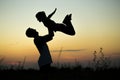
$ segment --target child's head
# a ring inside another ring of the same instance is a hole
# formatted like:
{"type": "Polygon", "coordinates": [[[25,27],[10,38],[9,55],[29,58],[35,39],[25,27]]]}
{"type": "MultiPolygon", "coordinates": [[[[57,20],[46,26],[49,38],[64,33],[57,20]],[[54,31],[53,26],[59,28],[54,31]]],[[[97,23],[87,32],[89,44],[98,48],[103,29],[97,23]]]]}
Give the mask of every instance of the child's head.
{"type": "Polygon", "coordinates": [[[27,37],[31,37],[36,38],[34,37],[38,36],[38,33],[35,29],[29,28],[26,30],[26,35],[27,37]]]}
{"type": "Polygon", "coordinates": [[[46,15],[44,11],[40,11],[42,12],[38,12],[36,15],[36,17],[39,22],[43,21],[46,17],[46,15]]]}

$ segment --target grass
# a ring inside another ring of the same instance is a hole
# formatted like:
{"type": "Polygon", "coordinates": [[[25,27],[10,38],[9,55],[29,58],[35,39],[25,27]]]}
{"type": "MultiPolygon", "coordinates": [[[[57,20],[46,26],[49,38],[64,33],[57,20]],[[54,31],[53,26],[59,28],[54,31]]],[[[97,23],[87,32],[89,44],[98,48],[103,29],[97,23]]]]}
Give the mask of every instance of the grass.
{"type": "Polygon", "coordinates": [[[42,79],[46,80],[44,79],[51,80],[89,80],[87,79],[96,80],[100,80],[109,79],[111,80],[120,79],[119,75],[120,71],[120,68],[112,68],[101,70],[94,70],[94,69],[89,67],[83,68],[80,66],[76,66],[78,67],[70,68],[63,68],[63,67],[59,69],[60,68],[52,67],[51,67],[50,71],[42,71],[31,69],[14,70],[12,69],[4,70],[0,70],[0,77],[1,75],[0,79],[3,80],[3,79],[6,80],[6,79],[13,80],[19,80],[19,79],[23,80],[27,79],[28,80],[44,80],[42,79]]]}
{"type": "MultiPolygon", "coordinates": [[[[110,67],[111,63],[111,62],[110,58],[105,56],[103,52],[103,50],[101,47],[99,52],[95,51],[94,50],[93,56],[93,60],[91,62],[92,68],[90,65],[87,67],[83,67],[77,62],[76,61],[76,66],[72,68],[64,66],[65,64],[61,67],[60,68],[58,67],[54,67],[52,66],[49,71],[41,71],[33,69],[24,69],[24,66],[26,57],[24,58],[23,63],[20,63],[18,67],[17,65],[17,68],[14,68],[12,67],[8,69],[8,68],[3,69],[4,66],[1,65],[3,60],[5,59],[3,58],[1,58],[0,61],[0,80],[26,80],[24,79],[29,80],[106,80],[104,79],[109,80],[117,80],[115,79],[119,80],[120,78],[119,76],[120,72],[120,67],[110,67]],[[100,54],[100,56],[97,55],[100,54]]],[[[61,55],[61,52],[60,53],[61,55]]]]}

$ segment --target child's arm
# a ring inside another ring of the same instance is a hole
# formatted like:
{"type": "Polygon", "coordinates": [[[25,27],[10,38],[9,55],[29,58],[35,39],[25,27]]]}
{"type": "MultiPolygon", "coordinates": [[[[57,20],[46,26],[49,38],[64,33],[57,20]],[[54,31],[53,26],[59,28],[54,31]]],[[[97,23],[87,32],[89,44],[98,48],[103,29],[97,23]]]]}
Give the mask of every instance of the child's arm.
{"type": "Polygon", "coordinates": [[[56,11],[57,9],[56,7],[55,9],[52,13],[48,15],[48,18],[51,18],[56,11]]]}

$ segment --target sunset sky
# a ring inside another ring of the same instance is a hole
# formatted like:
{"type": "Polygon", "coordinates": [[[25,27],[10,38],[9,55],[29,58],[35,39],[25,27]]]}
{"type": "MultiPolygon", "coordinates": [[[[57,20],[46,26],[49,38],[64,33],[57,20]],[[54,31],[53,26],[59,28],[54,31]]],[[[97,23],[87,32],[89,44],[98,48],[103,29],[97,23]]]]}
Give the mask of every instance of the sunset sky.
{"type": "Polygon", "coordinates": [[[45,11],[48,16],[55,8],[57,8],[57,12],[53,15],[51,19],[58,23],[61,23],[66,15],[72,13],[72,21],[71,21],[74,27],[76,32],[76,36],[71,36],[63,33],[61,32],[56,32],[54,37],[52,41],[48,42],[49,49],[50,49],[53,60],[53,62],[57,62],[60,57],[59,62],[75,62],[75,60],[82,62],[88,61],[92,60],[93,56],[93,54],[92,54],[95,50],[99,52],[99,48],[102,47],[103,51],[106,56],[110,56],[113,60],[118,61],[120,60],[120,0],[0,0],[0,38],[1,36],[0,45],[0,57],[4,57],[4,63],[7,64],[11,64],[9,65],[15,64],[19,61],[23,61],[26,56],[26,65],[37,65],[37,62],[39,55],[38,51],[36,47],[33,42],[33,39],[31,38],[26,37],[25,32],[28,27],[30,27],[36,29],[39,33],[39,35],[44,35],[48,33],[46,28],[43,24],[38,22],[35,16],[36,13],[40,11],[45,11]],[[60,51],[58,51],[62,49],[62,53],[60,55],[60,51]]]}

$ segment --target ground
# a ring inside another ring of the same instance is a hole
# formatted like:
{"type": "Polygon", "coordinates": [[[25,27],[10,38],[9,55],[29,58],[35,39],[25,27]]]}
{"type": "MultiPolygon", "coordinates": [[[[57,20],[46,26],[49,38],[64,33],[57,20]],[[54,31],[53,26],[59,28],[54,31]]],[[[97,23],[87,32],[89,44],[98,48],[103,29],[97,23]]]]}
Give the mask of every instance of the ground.
{"type": "Polygon", "coordinates": [[[120,73],[120,68],[114,68],[106,69],[102,70],[104,69],[99,69],[95,70],[91,68],[82,68],[78,66],[79,67],[74,68],[70,69],[72,68],[60,68],[60,69],[53,67],[49,70],[51,71],[42,71],[31,69],[14,70],[10,69],[6,70],[0,70],[0,80],[9,80],[7,79],[12,80],[89,80],[87,79],[94,80],[113,80],[120,79],[119,75],[120,73]]]}

